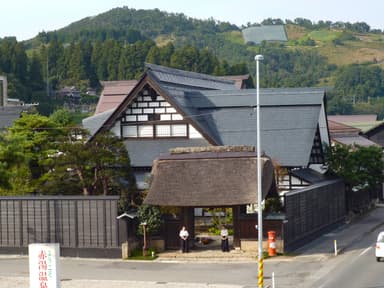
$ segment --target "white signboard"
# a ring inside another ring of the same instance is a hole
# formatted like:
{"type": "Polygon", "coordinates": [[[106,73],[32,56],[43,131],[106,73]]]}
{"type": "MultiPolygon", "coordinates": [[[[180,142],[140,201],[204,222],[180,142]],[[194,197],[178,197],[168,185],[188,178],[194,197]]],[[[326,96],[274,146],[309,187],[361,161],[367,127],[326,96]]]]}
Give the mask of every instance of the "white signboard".
{"type": "Polygon", "coordinates": [[[59,243],[35,243],[29,245],[29,262],[30,284],[30,288],[60,288],[60,273],[59,260],[60,254],[59,243]]]}

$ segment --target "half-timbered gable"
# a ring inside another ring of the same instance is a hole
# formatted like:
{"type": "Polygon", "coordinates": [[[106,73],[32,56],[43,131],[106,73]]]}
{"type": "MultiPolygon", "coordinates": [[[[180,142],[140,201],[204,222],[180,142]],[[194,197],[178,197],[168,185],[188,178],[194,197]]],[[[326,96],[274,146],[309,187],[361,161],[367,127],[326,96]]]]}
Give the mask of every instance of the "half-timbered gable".
{"type": "Polygon", "coordinates": [[[124,139],[153,139],[180,138],[186,139],[193,138],[202,138],[202,135],[190,124],[188,122],[184,116],[179,112],[162,96],[147,84],[143,88],[131,102],[128,107],[124,110],[119,119],[114,125],[112,129],[114,133],[124,139]]]}

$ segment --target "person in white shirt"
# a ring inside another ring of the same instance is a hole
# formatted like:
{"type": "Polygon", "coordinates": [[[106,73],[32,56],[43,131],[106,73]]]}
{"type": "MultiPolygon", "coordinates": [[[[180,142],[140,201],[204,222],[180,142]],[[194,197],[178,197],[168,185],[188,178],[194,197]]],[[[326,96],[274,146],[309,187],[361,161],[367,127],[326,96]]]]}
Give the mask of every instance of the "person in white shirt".
{"type": "Polygon", "coordinates": [[[223,252],[229,252],[229,246],[228,235],[229,237],[228,231],[224,225],[223,225],[220,232],[221,238],[221,248],[223,252]]]}
{"type": "Polygon", "coordinates": [[[186,253],[189,252],[188,239],[189,235],[188,231],[187,231],[185,226],[182,226],[182,228],[179,233],[179,235],[181,243],[181,249],[182,253],[186,253]]]}

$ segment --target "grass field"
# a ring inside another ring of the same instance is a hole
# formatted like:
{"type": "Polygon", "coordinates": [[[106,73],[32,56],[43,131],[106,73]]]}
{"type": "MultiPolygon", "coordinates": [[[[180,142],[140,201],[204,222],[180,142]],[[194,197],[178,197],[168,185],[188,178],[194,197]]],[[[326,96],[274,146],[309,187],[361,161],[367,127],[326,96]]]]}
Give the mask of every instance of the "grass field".
{"type": "Polygon", "coordinates": [[[375,64],[384,67],[384,35],[380,34],[375,34],[369,33],[365,34],[353,33],[353,36],[355,36],[356,40],[343,41],[340,45],[335,45],[332,40],[338,39],[342,33],[342,30],[328,29],[324,29],[309,31],[302,27],[295,25],[286,25],[286,29],[289,41],[289,45],[293,45],[293,48],[302,49],[316,49],[319,53],[327,58],[330,64],[340,65],[357,64],[375,64]],[[316,46],[312,47],[304,46],[299,45],[299,40],[309,38],[316,41],[316,46]]]}

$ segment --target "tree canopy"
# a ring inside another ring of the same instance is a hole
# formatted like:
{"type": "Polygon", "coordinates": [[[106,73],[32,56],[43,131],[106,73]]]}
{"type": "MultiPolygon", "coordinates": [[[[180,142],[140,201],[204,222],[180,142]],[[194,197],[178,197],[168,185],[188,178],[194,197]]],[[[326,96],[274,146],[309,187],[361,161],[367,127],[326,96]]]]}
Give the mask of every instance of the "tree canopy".
{"type": "Polygon", "coordinates": [[[382,152],[382,148],[377,146],[368,146],[370,147],[358,146],[355,147],[343,145],[335,145],[328,148],[326,160],[326,165],[330,172],[344,179],[351,188],[360,189],[368,187],[369,188],[375,188],[383,182],[383,173],[384,165],[382,152]]]}
{"type": "Polygon", "coordinates": [[[65,110],[58,110],[49,117],[36,114],[24,114],[19,120],[15,121],[14,125],[0,135],[0,162],[0,191],[1,195],[23,195],[33,193],[39,194],[100,195],[121,195],[121,209],[135,204],[138,200],[135,180],[130,165],[129,157],[123,142],[119,139],[106,134],[100,134],[91,141],[87,141],[87,135],[86,131],[73,125],[69,116],[65,110]]]}

